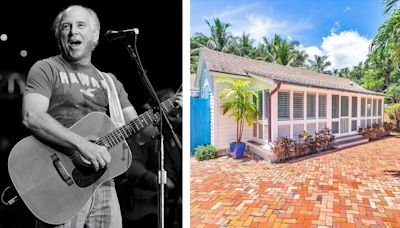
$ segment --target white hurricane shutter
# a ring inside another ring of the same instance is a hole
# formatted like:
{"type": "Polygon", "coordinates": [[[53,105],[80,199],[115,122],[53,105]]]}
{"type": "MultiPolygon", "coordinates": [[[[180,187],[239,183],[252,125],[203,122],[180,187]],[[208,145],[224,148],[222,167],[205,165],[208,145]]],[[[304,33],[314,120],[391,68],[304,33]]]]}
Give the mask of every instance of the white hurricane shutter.
{"type": "Polygon", "coordinates": [[[294,93],[293,96],[293,119],[304,119],[304,113],[303,109],[304,103],[304,97],[303,93],[294,93]]]}
{"type": "MultiPolygon", "coordinates": [[[[269,118],[269,111],[268,113],[269,106],[269,102],[268,104],[269,100],[268,99],[269,95],[269,91],[268,90],[264,90],[264,115],[267,118],[269,118]]],[[[261,113],[261,110],[260,111],[261,113]]]]}
{"type": "Polygon", "coordinates": [[[290,125],[279,125],[278,128],[278,138],[284,137],[285,136],[290,137],[290,125]]]}
{"type": "Polygon", "coordinates": [[[319,95],[318,100],[318,114],[319,118],[324,118],[328,117],[326,115],[326,102],[327,98],[326,95],[319,95]]]}
{"type": "Polygon", "coordinates": [[[315,103],[316,99],[315,98],[315,94],[307,94],[307,119],[314,119],[316,116],[316,108],[315,103]]]}
{"type": "Polygon", "coordinates": [[[299,135],[301,133],[304,131],[304,124],[297,124],[293,125],[293,139],[296,139],[299,135]]]}
{"type": "Polygon", "coordinates": [[[316,123],[308,123],[307,126],[307,131],[313,136],[315,135],[316,131],[316,123]]]}
{"type": "Polygon", "coordinates": [[[289,92],[278,92],[278,120],[289,120],[290,113],[289,109],[290,107],[290,103],[289,92]]]}

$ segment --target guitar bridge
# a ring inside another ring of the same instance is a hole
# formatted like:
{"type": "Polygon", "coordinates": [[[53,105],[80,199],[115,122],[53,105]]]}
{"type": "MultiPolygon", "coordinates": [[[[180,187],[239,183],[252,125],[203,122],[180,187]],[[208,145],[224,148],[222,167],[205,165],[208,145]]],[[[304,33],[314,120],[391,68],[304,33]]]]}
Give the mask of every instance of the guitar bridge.
{"type": "Polygon", "coordinates": [[[70,186],[74,183],[73,182],[72,178],[71,178],[66,170],[62,164],[58,156],[54,153],[51,157],[53,161],[53,165],[54,165],[57,171],[63,180],[63,181],[67,183],[68,186],[70,186]]]}

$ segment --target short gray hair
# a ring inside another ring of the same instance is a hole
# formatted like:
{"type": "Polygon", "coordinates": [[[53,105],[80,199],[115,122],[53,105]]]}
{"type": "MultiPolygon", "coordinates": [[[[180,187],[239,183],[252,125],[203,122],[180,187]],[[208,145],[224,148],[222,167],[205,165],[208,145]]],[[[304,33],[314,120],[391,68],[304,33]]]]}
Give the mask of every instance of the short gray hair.
{"type": "MultiPolygon", "coordinates": [[[[72,5],[68,7],[60,12],[56,17],[53,22],[52,28],[54,32],[58,45],[60,45],[60,35],[61,21],[65,12],[66,11],[72,7],[80,7],[84,9],[89,13],[91,21],[92,24],[94,29],[99,31],[98,32],[100,33],[100,22],[96,13],[91,9],[87,7],[85,7],[81,5],[72,5]]],[[[98,41],[94,43],[94,47],[96,47],[98,45],[98,41]]]]}

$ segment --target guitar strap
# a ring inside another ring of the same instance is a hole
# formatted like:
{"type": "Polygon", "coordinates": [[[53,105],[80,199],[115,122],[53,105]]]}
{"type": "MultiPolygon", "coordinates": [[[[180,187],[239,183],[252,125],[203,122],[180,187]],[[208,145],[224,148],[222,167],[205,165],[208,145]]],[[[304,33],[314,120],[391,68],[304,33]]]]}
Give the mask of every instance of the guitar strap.
{"type": "Polygon", "coordinates": [[[124,126],[125,122],[123,114],[117,92],[113,81],[111,77],[108,73],[103,73],[96,69],[106,83],[108,97],[109,105],[109,110],[111,118],[111,119],[116,126],[119,127],[124,126]]]}

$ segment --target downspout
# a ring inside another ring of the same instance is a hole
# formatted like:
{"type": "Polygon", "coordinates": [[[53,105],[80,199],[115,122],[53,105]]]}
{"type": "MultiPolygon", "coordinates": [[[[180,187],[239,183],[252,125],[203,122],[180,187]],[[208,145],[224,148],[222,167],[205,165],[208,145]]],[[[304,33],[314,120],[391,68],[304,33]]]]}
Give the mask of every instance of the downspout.
{"type": "Polygon", "coordinates": [[[278,82],[278,83],[274,90],[270,93],[269,92],[268,101],[269,106],[268,113],[268,142],[271,142],[271,136],[272,130],[271,121],[272,123],[271,118],[271,99],[274,94],[279,90],[281,86],[281,82],[278,82]]]}

